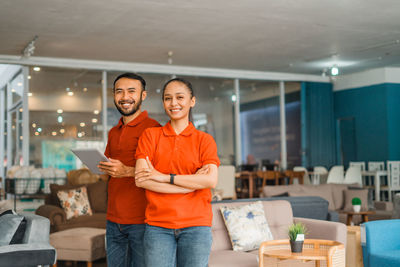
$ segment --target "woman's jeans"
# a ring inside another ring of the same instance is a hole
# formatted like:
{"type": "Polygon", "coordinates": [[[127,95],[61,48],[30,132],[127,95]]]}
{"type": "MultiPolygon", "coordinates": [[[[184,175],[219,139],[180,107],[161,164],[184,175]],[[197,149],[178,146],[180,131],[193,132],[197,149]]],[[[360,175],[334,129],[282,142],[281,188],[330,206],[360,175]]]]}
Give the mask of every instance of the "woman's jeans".
{"type": "Polygon", "coordinates": [[[208,261],[212,243],[211,227],[204,226],[200,226],[177,229],[171,229],[147,225],[144,236],[145,262],[147,267],[204,267],[208,266],[208,261]]]}
{"type": "Polygon", "coordinates": [[[145,224],[118,224],[107,220],[106,231],[106,240],[107,262],[108,266],[113,267],[145,267],[144,261],[143,237],[145,229],[145,224]]]}

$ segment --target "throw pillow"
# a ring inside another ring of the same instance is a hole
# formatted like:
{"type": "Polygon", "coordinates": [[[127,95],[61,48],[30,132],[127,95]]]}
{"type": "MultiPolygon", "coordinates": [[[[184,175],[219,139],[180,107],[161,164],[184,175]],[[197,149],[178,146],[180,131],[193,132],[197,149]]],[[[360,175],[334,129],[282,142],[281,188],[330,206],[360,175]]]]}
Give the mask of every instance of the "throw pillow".
{"type": "Polygon", "coordinates": [[[361,199],[361,210],[364,211],[368,210],[368,189],[364,189],[360,190],[345,190],[344,193],[345,199],[345,203],[344,210],[348,211],[352,211],[353,210],[352,205],[352,199],[356,197],[357,197],[361,199]]]}
{"type": "Polygon", "coordinates": [[[92,210],[88,198],[87,191],[86,187],[79,187],[81,188],[74,189],[67,191],[58,191],[57,195],[64,210],[65,211],[67,220],[76,217],[83,215],[92,215],[92,210]]]}
{"type": "Polygon", "coordinates": [[[5,214],[1,216],[0,217],[0,246],[8,245],[10,244],[20,225],[24,218],[24,217],[19,215],[13,214],[5,214]]]}
{"type": "Polygon", "coordinates": [[[229,234],[232,245],[234,251],[248,251],[258,249],[261,243],[273,239],[273,237],[268,225],[261,200],[257,202],[245,205],[234,207],[230,207],[224,206],[220,208],[226,226],[229,234]]]}
{"type": "Polygon", "coordinates": [[[330,187],[312,186],[304,186],[303,191],[301,192],[289,192],[289,196],[317,196],[323,198],[329,202],[328,210],[335,210],[335,204],[333,200],[333,196],[332,191],[330,187]]]}
{"type": "Polygon", "coordinates": [[[351,186],[351,188],[349,185],[348,189],[351,190],[368,190],[368,210],[375,210],[374,202],[373,199],[374,189],[371,188],[365,189],[361,187],[355,187],[351,186]]]}

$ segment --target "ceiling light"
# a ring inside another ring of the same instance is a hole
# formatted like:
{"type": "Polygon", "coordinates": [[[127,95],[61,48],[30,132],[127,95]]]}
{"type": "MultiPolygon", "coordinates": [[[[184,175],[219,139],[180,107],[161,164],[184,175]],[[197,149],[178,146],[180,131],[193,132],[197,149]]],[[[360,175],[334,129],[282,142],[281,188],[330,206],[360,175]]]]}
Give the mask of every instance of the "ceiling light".
{"type": "Polygon", "coordinates": [[[83,122],[81,122],[80,125],[80,127],[85,127],[85,123],[83,122]]]}
{"type": "Polygon", "coordinates": [[[13,87],[11,91],[14,93],[16,92],[16,91],[13,87]]]}
{"type": "Polygon", "coordinates": [[[36,126],[36,123],[32,123],[32,127],[35,128],[36,128],[37,124],[36,126]]]}
{"type": "Polygon", "coordinates": [[[86,87],[82,89],[84,90],[82,91],[87,92],[88,88],[87,89],[86,87]]]}
{"type": "Polygon", "coordinates": [[[18,82],[17,84],[18,86],[22,86],[22,82],[18,82]]]}
{"type": "Polygon", "coordinates": [[[58,116],[57,121],[60,123],[64,122],[63,121],[63,117],[62,116],[58,116]]]}
{"type": "Polygon", "coordinates": [[[39,132],[35,132],[35,136],[38,136],[39,134],[39,132]]]}
{"type": "Polygon", "coordinates": [[[39,132],[42,132],[42,128],[38,128],[37,131],[37,132],[41,133],[39,132]]]}
{"type": "Polygon", "coordinates": [[[36,66],[37,67],[33,67],[33,70],[37,72],[38,72],[42,69],[41,68],[36,66]]]}
{"type": "Polygon", "coordinates": [[[20,107],[19,112],[21,112],[22,114],[23,110],[22,107],[21,109],[20,107]]]}
{"type": "Polygon", "coordinates": [[[337,76],[339,74],[339,70],[337,66],[333,66],[331,69],[331,75],[333,76],[337,76]]]}
{"type": "Polygon", "coordinates": [[[19,136],[21,137],[18,139],[23,140],[23,136],[19,136]]]}
{"type": "Polygon", "coordinates": [[[63,129],[60,129],[60,133],[63,134],[65,133],[65,129],[61,128],[63,129]]]}
{"type": "Polygon", "coordinates": [[[236,95],[232,95],[231,98],[232,102],[236,102],[237,98],[236,95]]]}
{"type": "Polygon", "coordinates": [[[97,123],[98,122],[97,118],[93,118],[92,121],[92,123],[97,123]]]}
{"type": "Polygon", "coordinates": [[[157,92],[159,94],[161,91],[160,87],[159,89],[158,87],[156,90],[156,94],[157,92]]]}
{"type": "Polygon", "coordinates": [[[54,136],[58,135],[57,134],[57,132],[53,131],[52,134],[54,136]]]}
{"type": "Polygon", "coordinates": [[[70,90],[69,86],[68,88],[67,86],[66,91],[69,92],[70,90]]]}
{"type": "Polygon", "coordinates": [[[33,95],[30,91],[27,95],[30,97],[33,96],[33,95]]]}
{"type": "Polygon", "coordinates": [[[27,77],[30,81],[31,77],[29,74],[27,77]]]}
{"type": "Polygon", "coordinates": [[[94,114],[97,114],[95,115],[99,114],[99,110],[94,110],[94,114]]]}
{"type": "Polygon", "coordinates": [[[57,112],[58,113],[60,114],[64,112],[63,111],[62,109],[58,109],[57,112]]]}
{"type": "Polygon", "coordinates": [[[80,138],[82,137],[82,134],[80,132],[76,135],[80,138]]]}
{"type": "Polygon", "coordinates": [[[67,95],[69,96],[73,96],[75,94],[72,92],[68,92],[67,95]]]}

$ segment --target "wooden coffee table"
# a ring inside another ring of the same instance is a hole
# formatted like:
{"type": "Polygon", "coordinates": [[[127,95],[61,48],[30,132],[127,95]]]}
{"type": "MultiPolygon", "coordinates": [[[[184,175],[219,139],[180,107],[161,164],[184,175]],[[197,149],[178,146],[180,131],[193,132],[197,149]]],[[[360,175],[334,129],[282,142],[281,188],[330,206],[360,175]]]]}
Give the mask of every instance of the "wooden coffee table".
{"type": "Polygon", "coordinates": [[[309,239],[305,239],[302,253],[292,253],[290,248],[289,239],[283,240],[275,240],[263,242],[259,249],[259,267],[270,266],[274,261],[276,265],[279,261],[288,260],[300,260],[303,262],[315,261],[315,266],[320,267],[320,261],[326,261],[327,267],[345,267],[345,248],[343,244],[339,242],[330,240],[309,239]]]}
{"type": "Polygon", "coordinates": [[[351,225],[351,223],[353,220],[353,215],[361,215],[362,217],[362,222],[368,222],[368,215],[375,214],[375,212],[373,211],[362,211],[358,212],[350,211],[344,211],[340,213],[343,213],[347,215],[347,225],[351,225]]]}

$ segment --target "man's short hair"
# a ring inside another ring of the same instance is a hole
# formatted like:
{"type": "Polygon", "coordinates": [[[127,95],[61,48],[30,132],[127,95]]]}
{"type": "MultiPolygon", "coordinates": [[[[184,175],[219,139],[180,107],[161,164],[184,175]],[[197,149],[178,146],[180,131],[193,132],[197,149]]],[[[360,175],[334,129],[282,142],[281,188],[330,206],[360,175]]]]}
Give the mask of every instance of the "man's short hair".
{"type": "Polygon", "coordinates": [[[113,90],[115,90],[115,85],[118,80],[122,78],[126,78],[140,81],[142,86],[142,89],[143,91],[146,90],[146,83],[144,79],[140,75],[133,73],[128,72],[120,75],[114,80],[113,86],[113,90]]]}

